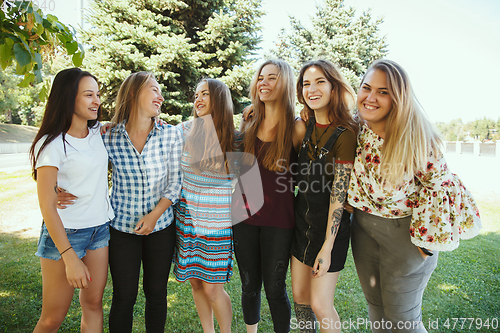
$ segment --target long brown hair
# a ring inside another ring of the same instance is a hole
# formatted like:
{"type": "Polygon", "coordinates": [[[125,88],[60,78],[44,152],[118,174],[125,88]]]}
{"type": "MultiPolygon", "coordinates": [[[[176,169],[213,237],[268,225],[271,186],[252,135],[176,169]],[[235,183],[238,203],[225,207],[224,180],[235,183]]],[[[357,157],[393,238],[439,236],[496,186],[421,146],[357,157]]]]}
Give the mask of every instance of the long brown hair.
{"type": "Polygon", "coordinates": [[[216,79],[204,78],[198,83],[197,88],[203,83],[207,83],[209,91],[210,103],[210,114],[215,130],[217,137],[215,138],[211,132],[212,127],[209,127],[209,122],[199,117],[194,106],[193,109],[194,123],[188,136],[185,148],[192,156],[196,156],[200,162],[191,164],[192,169],[199,173],[205,170],[217,172],[229,172],[230,167],[226,153],[231,152],[235,150],[235,131],[233,119],[233,104],[231,94],[229,88],[222,82],[216,79]],[[223,155],[216,155],[220,147],[223,155]]]}
{"type": "MultiPolygon", "coordinates": [[[[36,166],[36,162],[40,154],[45,147],[62,133],[63,146],[66,147],[65,135],[71,126],[73,116],[75,109],[75,102],[78,92],[79,84],[82,78],[89,76],[97,82],[97,78],[91,74],[78,68],[69,68],[61,71],[55,76],[45,109],[45,111],[41,126],[29,150],[29,155],[32,168],[32,175],[35,180],[37,179],[36,166]],[[46,134],[47,138],[42,144],[38,152],[35,157],[35,147],[37,143],[46,134]]],[[[87,120],[87,125],[90,129],[95,126],[101,116],[101,109],[99,105],[97,119],[87,120]]]]}
{"type": "Polygon", "coordinates": [[[305,101],[303,94],[303,85],[304,73],[308,68],[315,67],[322,70],[326,78],[330,83],[332,87],[331,96],[329,104],[328,120],[333,124],[339,126],[343,126],[355,134],[357,134],[359,127],[356,121],[354,121],[351,112],[354,108],[355,102],[355,94],[352,88],[340,71],[334,64],[326,60],[316,60],[307,63],[301,68],[297,84],[297,91],[298,101],[304,105],[310,116],[314,116],[314,112],[309,107],[305,101]]]}
{"type": "Polygon", "coordinates": [[[273,130],[273,141],[269,143],[267,153],[263,158],[262,163],[265,168],[272,171],[284,171],[283,166],[288,170],[289,162],[289,155],[293,145],[292,135],[294,128],[295,87],[293,70],[287,63],[281,60],[266,60],[256,72],[250,86],[250,97],[254,108],[252,120],[246,129],[243,142],[244,146],[244,151],[252,156],[256,156],[255,151],[255,144],[259,127],[263,122],[265,118],[265,104],[260,100],[257,87],[258,79],[263,68],[268,65],[273,65],[278,68],[278,72],[276,88],[277,99],[276,104],[281,119],[273,130]]]}

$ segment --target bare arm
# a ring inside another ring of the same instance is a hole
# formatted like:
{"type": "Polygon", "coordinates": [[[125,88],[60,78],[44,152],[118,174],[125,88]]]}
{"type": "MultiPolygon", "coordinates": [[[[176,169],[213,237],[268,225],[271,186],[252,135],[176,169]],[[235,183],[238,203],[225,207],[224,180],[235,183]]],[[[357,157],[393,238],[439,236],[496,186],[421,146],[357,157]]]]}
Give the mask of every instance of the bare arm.
{"type": "Polygon", "coordinates": [[[61,220],[56,208],[58,192],[57,189],[57,176],[58,168],[50,166],[45,166],[37,169],[37,190],[40,207],[43,219],[50,235],[60,253],[64,251],[61,257],[64,262],[66,271],[66,276],[69,284],[75,288],[88,288],[88,280],[91,280],[90,274],[85,264],[80,260],[75,252],[71,247],[61,220]]]}
{"type": "Polygon", "coordinates": [[[299,152],[302,141],[304,138],[306,130],[305,122],[301,119],[296,119],[295,122],[294,130],[293,135],[293,144],[294,148],[297,153],[299,152]]]}
{"type": "Polygon", "coordinates": [[[344,203],[346,199],[348,188],[350,175],[353,165],[351,164],[343,164],[337,163],[335,166],[335,173],[330,200],[328,220],[325,240],[321,249],[317,256],[313,268],[313,278],[318,278],[325,274],[330,266],[331,258],[331,253],[335,239],[339,229],[344,208],[344,203]]]}

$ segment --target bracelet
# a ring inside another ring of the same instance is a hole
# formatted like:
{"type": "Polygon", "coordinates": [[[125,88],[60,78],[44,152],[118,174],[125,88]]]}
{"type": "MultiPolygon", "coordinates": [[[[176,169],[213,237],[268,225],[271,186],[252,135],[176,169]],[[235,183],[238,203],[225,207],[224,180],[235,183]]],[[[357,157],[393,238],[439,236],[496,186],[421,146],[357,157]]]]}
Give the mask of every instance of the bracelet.
{"type": "Polygon", "coordinates": [[[67,249],[60,253],[61,256],[66,252],[71,249],[72,249],[72,246],[68,247],[67,249]]]}
{"type": "Polygon", "coordinates": [[[428,256],[432,256],[433,254],[433,252],[425,248],[421,247],[419,247],[422,251],[422,252],[428,256]]]}

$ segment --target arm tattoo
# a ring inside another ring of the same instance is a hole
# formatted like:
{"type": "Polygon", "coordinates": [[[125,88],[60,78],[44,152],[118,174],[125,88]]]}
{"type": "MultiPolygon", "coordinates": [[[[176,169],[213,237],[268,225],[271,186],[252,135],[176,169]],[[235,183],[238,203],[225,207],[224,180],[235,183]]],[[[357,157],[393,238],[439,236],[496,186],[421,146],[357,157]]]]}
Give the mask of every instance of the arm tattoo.
{"type": "Polygon", "coordinates": [[[335,168],[334,179],[331,193],[330,202],[332,204],[338,201],[342,205],[344,204],[347,194],[349,183],[350,176],[353,165],[351,164],[342,164],[336,163],[335,168]]]}
{"type": "Polygon", "coordinates": [[[335,236],[336,236],[337,233],[340,226],[343,210],[343,206],[342,206],[338,208],[334,210],[334,211],[332,214],[333,225],[331,229],[331,234],[335,236]]]}
{"type": "Polygon", "coordinates": [[[353,165],[351,164],[341,164],[337,163],[335,166],[335,173],[330,200],[330,204],[340,203],[340,207],[336,208],[332,213],[331,220],[332,218],[333,224],[331,231],[331,235],[336,236],[338,232],[340,226],[343,210],[344,210],[343,205],[346,199],[349,182],[350,175],[353,165]]]}
{"type": "Polygon", "coordinates": [[[322,258],[319,258],[318,261],[319,264],[323,264],[324,262],[322,258]]]}
{"type": "Polygon", "coordinates": [[[58,193],[58,186],[57,181],[54,187],[54,190],[57,195],[58,193]]]}

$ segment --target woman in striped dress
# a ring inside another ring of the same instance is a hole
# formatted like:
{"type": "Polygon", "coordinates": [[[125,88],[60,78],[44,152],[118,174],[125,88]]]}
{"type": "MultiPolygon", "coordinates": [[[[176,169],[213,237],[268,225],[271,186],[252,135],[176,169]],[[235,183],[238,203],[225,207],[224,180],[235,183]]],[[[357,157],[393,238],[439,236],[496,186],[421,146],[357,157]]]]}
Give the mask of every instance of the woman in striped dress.
{"type": "Polygon", "coordinates": [[[224,283],[229,282],[232,273],[233,257],[231,218],[231,200],[233,175],[230,155],[235,149],[235,141],[236,135],[233,123],[233,106],[230,92],[227,86],[219,80],[211,79],[204,79],[197,85],[193,111],[194,119],[179,125],[185,141],[181,164],[184,175],[180,201],[176,208],[176,230],[177,240],[174,271],[177,280],[183,282],[189,279],[192,289],[193,297],[204,332],[214,332],[213,315],[217,319],[221,332],[230,332],[232,315],[231,302],[223,287],[224,283]]]}

